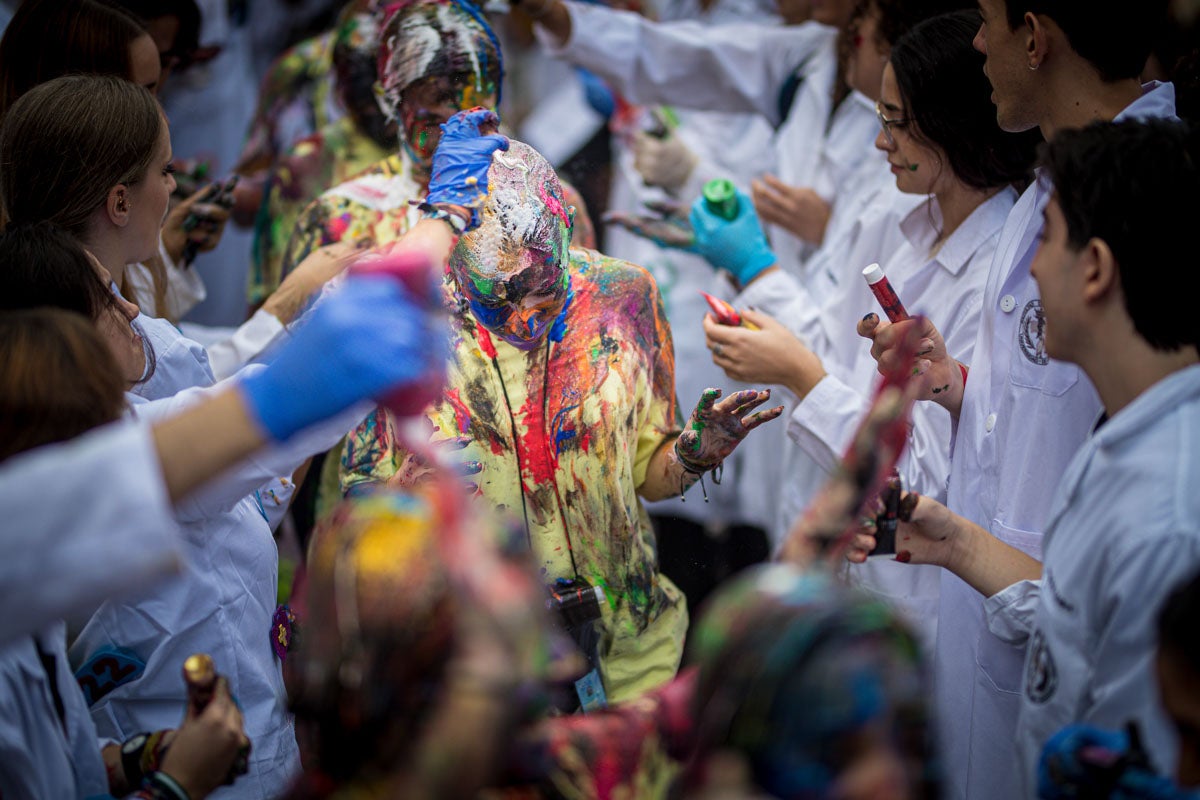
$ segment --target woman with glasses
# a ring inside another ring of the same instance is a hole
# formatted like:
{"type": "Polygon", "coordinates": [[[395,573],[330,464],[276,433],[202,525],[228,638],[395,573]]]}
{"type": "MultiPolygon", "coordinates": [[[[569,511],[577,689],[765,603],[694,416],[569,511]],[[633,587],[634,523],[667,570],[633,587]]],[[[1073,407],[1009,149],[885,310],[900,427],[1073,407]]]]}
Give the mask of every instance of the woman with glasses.
{"type": "MultiPolygon", "coordinates": [[[[925,21],[895,43],[883,75],[877,110],[881,128],[874,144],[885,155],[899,192],[924,198],[904,214],[880,213],[859,219],[860,233],[834,270],[827,270],[829,283],[815,315],[812,287],[792,286],[793,298],[773,317],[750,310],[744,316],[761,330],[720,326],[710,318],[704,325],[714,360],[731,378],[784,385],[798,397],[787,429],[793,444],[785,462],[785,516],[794,520],[844,450],[866,406],[876,369],[867,345],[855,335],[855,325],[867,312],[879,314],[880,308],[859,272],[871,262],[879,262],[910,313],[934,313],[951,323],[940,328],[947,339],[968,352],[974,341],[985,281],[999,235],[1017,196],[1012,185],[1027,179],[1037,138],[1004,133],[997,125],[981,55],[971,45],[981,22],[977,11],[960,11],[925,21]],[[817,319],[815,323],[794,333],[796,319],[817,319]]],[[[901,472],[905,487],[937,497],[944,496],[948,466],[949,418],[918,408],[901,472]]],[[[938,576],[911,569],[893,573],[896,564],[881,558],[853,568],[853,575],[869,587],[905,605],[924,623],[923,632],[932,636],[938,576]]],[[[722,257],[736,268],[739,254],[753,250],[758,228],[750,203],[743,203],[739,217],[725,224],[701,206],[694,213],[699,248],[720,266],[722,257]]],[[[757,280],[768,280],[769,268],[757,280]]]]}

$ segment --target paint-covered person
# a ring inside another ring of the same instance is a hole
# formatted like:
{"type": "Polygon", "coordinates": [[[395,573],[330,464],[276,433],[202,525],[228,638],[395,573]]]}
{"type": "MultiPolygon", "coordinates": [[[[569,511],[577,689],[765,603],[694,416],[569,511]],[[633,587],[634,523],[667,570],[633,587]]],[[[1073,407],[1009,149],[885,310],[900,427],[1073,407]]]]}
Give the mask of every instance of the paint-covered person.
{"type": "Polygon", "coordinates": [[[374,93],[380,22],[383,11],[355,13],[341,21],[332,44],[332,67],[337,98],[345,113],[286,148],[270,171],[262,206],[256,219],[251,268],[248,277],[247,300],[251,307],[259,306],[277,287],[282,279],[284,253],[299,214],[324,191],[338,185],[387,157],[395,149],[398,139],[396,124],[382,113],[374,93]]]}
{"type": "Polygon", "coordinates": [[[897,545],[916,563],[940,564],[986,598],[983,606],[989,629],[997,639],[1025,649],[1016,739],[1026,796],[1031,793],[1039,751],[1054,733],[1073,721],[1117,729],[1133,719],[1147,747],[1165,767],[1174,768],[1177,734],[1157,704],[1154,692],[1155,614],[1170,588],[1200,567],[1200,536],[1194,524],[1200,509],[1195,490],[1200,474],[1193,455],[1200,450],[1200,333],[1189,303],[1195,278],[1178,273],[1193,249],[1189,224],[1200,212],[1200,138],[1177,121],[1123,121],[1058,133],[1043,156],[1046,199],[1041,239],[1030,267],[1044,311],[1043,341],[1046,355],[1080,366],[1098,392],[1104,413],[1062,474],[1047,519],[1042,563],[975,523],[926,498],[912,498],[897,545]]]}
{"type": "MultiPolygon", "coordinates": [[[[459,457],[482,467],[475,479],[483,502],[521,515],[543,580],[580,579],[602,588],[605,596],[595,656],[608,700],[622,700],[671,679],[678,666],[687,617],[680,592],[657,571],[653,532],[639,498],[660,499],[681,493],[722,462],[752,428],[780,414],[780,408],[751,413],[769,397],[768,392],[744,391],[719,400],[719,390],[706,391],[680,435],[675,404],[671,340],[654,282],[643,269],[587,250],[570,249],[571,220],[558,179],[545,159],[523,143],[472,137],[481,111],[455,117],[445,128],[456,137],[440,148],[430,202],[441,203],[443,197],[476,198],[470,217],[479,227],[444,245],[449,267],[445,288],[453,319],[449,379],[442,400],[427,409],[436,441],[465,438],[469,443],[459,457]]],[[[344,488],[408,478],[411,460],[397,437],[394,420],[384,413],[370,416],[349,439],[343,462],[344,488]]],[[[446,236],[449,226],[433,221],[421,224],[446,236]]]]}
{"type": "MultiPolygon", "coordinates": [[[[923,333],[931,348],[923,358],[923,398],[946,407],[955,423],[947,506],[954,512],[1037,559],[1056,484],[1102,410],[1094,389],[1077,366],[1052,359],[1045,350],[1045,311],[1029,267],[1042,226],[1041,212],[1050,194],[1039,179],[1022,194],[1006,222],[985,286],[979,331],[969,366],[946,352],[933,310],[923,333]]],[[[985,0],[980,3],[983,23],[974,45],[985,54],[984,70],[992,87],[999,126],[1013,132],[1039,128],[1045,140],[1098,119],[1172,117],[1176,108],[1171,84],[1139,84],[1140,74],[1165,11],[1165,2],[985,0]]],[[[982,612],[984,596],[954,576],[942,574],[934,680],[950,796],[1005,800],[1018,794],[1014,737],[1024,653],[988,632],[982,612]]],[[[873,338],[872,354],[883,368],[890,364],[895,337],[913,323],[888,324],[875,317],[859,323],[859,332],[873,338]]]]}

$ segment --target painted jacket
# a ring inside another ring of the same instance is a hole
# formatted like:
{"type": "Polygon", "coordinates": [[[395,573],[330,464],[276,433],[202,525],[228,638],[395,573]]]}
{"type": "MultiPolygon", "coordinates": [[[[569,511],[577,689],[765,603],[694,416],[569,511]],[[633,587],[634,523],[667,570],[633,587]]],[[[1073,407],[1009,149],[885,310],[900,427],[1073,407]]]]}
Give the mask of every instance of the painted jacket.
{"type": "Polygon", "coordinates": [[[292,144],[320,130],[343,113],[337,103],[333,89],[332,51],[335,32],[331,30],[297,44],[284,52],[275,60],[260,86],[258,103],[238,163],[240,172],[252,172],[269,168],[278,156],[292,144]]]}
{"type": "Polygon", "coordinates": [[[265,197],[256,222],[248,287],[248,299],[251,304],[261,302],[276,289],[285,275],[284,262],[287,246],[297,221],[307,205],[328,189],[339,185],[388,157],[388,152],[360,130],[351,117],[345,116],[330,123],[318,132],[293,144],[279,160],[269,180],[265,197]]]}
{"type": "MultiPolygon", "coordinates": [[[[655,536],[638,494],[653,454],[678,431],[671,337],[655,282],[644,269],[588,250],[571,249],[569,302],[542,346],[526,353],[486,334],[462,303],[452,299],[451,350],[444,400],[426,410],[436,430],[434,441],[464,435],[474,441],[460,455],[484,465],[477,479],[482,500],[526,520],[535,560],[546,582],[579,575],[604,588],[609,602],[601,621],[600,670],[610,702],[629,698],[671,679],[678,666],[687,619],[680,591],[658,572],[655,536]]],[[[348,439],[342,462],[342,486],[345,491],[359,484],[386,481],[398,472],[406,457],[390,413],[380,410],[368,417],[348,439]]]]}

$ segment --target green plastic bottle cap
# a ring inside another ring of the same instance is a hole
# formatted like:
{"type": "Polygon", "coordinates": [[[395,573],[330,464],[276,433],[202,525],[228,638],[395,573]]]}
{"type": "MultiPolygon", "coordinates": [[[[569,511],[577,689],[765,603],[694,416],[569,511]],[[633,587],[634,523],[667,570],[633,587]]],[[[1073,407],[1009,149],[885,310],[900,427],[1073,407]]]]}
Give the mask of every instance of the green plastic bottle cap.
{"type": "Polygon", "coordinates": [[[704,185],[702,192],[707,208],[713,213],[727,220],[733,220],[738,214],[738,203],[735,184],[727,179],[713,179],[704,185]]]}

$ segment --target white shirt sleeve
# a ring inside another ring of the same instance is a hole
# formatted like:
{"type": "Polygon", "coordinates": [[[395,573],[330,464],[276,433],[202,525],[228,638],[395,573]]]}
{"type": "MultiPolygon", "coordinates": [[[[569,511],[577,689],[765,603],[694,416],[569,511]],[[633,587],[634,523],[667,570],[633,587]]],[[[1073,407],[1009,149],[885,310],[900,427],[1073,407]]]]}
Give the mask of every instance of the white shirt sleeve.
{"type": "Polygon", "coordinates": [[[1023,580],[1009,586],[994,595],[985,599],[984,610],[988,627],[995,636],[1003,641],[1016,646],[1024,646],[1034,627],[1036,611],[1040,600],[1042,585],[1041,580],[1023,580]]]}
{"type": "Polygon", "coordinates": [[[44,447],[11,458],[0,467],[0,511],[6,521],[0,536],[5,556],[0,561],[0,607],[19,612],[0,615],[0,643],[39,629],[54,621],[91,611],[108,597],[145,587],[148,582],[179,571],[183,557],[182,543],[162,477],[161,468],[148,427],[117,422],[65,443],[44,447]]]}
{"type": "Polygon", "coordinates": [[[707,26],[692,21],[658,23],[634,13],[566,0],[565,4],[571,16],[572,37],[560,48],[544,28],[535,25],[535,33],[550,53],[590,70],[612,84],[614,89],[631,102],[642,104],[670,104],[703,110],[753,112],[765,116],[775,127],[781,123],[779,95],[789,76],[834,35],[833,29],[813,23],[791,26],[758,24],[707,26]]]}
{"type": "MultiPolygon", "coordinates": [[[[299,432],[285,442],[273,444],[259,451],[176,505],[177,518],[185,522],[201,519],[226,511],[247,496],[261,489],[271,490],[281,486],[279,478],[288,478],[309,456],[331,449],[374,408],[370,402],[360,402],[330,419],[299,432]]],[[[151,424],[171,416],[233,386],[238,377],[265,368],[261,365],[250,365],[231,378],[210,387],[188,389],[166,399],[137,403],[131,407],[131,415],[151,424]]]]}
{"type": "Polygon", "coordinates": [[[207,346],[209,361],[215,376],[219,380],[229,377],[262,353],[285,329],[281,321],[272,314],[260,308],[228,338],[207,346]]]}

